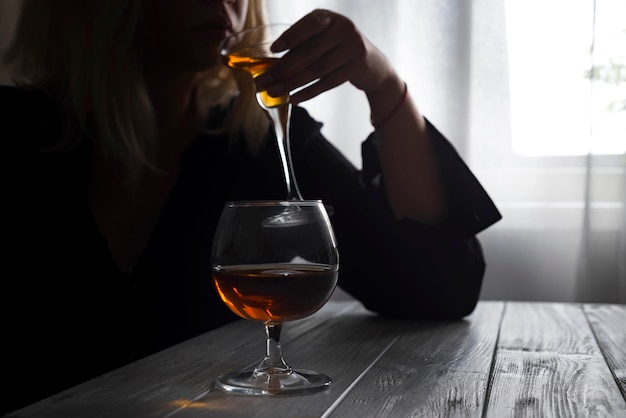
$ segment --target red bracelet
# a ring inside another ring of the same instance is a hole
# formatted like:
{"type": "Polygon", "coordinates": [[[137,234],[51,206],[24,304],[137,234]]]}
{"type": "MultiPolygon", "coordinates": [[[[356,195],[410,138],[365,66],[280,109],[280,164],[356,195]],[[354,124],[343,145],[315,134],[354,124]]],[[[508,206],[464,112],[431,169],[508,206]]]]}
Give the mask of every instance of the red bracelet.
{"type": "Polygon", "coordinates": [[[376,130],[380,130],[397,112],[401,106],[405,101],[408,94],[408,87],[406,82],[404,82],[404,90],[402,95],[400,99],[389,114],[380,122],[378,124],[374,123],[373,119],[370,120],[375,129],[376,130]]]}

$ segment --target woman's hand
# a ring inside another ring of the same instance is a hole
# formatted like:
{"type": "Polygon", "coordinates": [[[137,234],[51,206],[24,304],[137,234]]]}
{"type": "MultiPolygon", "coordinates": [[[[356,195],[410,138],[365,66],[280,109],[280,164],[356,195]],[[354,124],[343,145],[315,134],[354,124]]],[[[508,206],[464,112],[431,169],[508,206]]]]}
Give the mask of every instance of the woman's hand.
{"type": "Polygon", "coordinates": [[[351,20],[336,13],[320,9],[312,12],[294,24],[273,43],[272,49],[277,52],[288,50],[286,54],[263,74],[256,79],[257,87],[268,92],[271,96],[279,96],[297,90],[291,97],[292,103],[299,103],[312,98],[347,81],[366,93],[371,111],[371,121],[383,139],[378,152],[390,208],[398,219],[407,218],[430,224],[438,224],[444,217],[446,212],[445,191],[441,182],[437,159],[434,153],[425,121],[415,106],[402,81],[385,55],[360,33],[351,20]]]}
{"type": "Polygon", "coordinates": [[[262,89],[266,89],[271,96],[279,96],[305,86],[292,96],[292,102],[297,103],[310,99],[347,81],[368,95],[388,91],[390,84],[401,85],[397,75],[385,55],[360,33],[352,21],[342,15],[326,10],[318,9],[305,16],[293,25],[276,40],[272,49],[278,52],[285,50],[290,51],[264,74],[256,79],[257,86],[262,89]]]}

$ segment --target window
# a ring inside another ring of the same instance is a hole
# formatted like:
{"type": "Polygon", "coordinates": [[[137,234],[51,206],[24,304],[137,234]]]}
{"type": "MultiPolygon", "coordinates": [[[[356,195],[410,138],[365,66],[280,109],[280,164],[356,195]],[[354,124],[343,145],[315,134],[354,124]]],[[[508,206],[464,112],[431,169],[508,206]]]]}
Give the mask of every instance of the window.
{"type": "Polygon", "coordinates": [[[583,1],[553,0],[547,2],[542,0],[509,0],[506,4],[506,33],[508,44],[512,146],[516,154],[524,156],[542,156],[626,153],[626,18],[626,2],[622,0],[583,1]]]}

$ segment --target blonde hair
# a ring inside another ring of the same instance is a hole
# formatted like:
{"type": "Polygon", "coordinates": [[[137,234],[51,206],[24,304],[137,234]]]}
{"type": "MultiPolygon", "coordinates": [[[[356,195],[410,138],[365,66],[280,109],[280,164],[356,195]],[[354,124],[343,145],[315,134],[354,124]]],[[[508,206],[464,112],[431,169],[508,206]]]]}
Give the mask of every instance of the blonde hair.
{"type": "MultiPolygon", "coordinates": [[[[68,116],[68,133],[59,140],[58,147],[71,146],[86,138],[97,138],[98,145],[106,157],[122,170],[122,174],[132,183],[145,168],[155,169],[154,163],[159,144],[154,111],[147,89],[142,66],[143,28],[143,7],[149,7],[149,0],[23,0],[22,10],[13,41],[4,58],[11,69],[16,84],[47,91],[59,99],[68,116]]],[[[255,101],[254,85],[250,76],[224,67],[207,70],[197,76],[199,99],[214,105],[228,105],[234,97],[238,96],[221,129],[229,133],[232,142],[243,134],[251,151],[258,150],[270,123],[255,101]]],[[[267,22],[264,0],[250,0],[244,28],[260,25],[267,22]]]]}

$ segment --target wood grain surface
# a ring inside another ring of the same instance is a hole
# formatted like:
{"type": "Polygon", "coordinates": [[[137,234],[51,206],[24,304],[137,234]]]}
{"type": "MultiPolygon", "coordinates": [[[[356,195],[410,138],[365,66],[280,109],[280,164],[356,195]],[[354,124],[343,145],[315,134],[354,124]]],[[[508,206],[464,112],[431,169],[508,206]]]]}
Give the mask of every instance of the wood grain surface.
{"type": "Polygon", "coordinates": [[[329,389],[310,395],[283,397],[256,397],[225,394],[214,388],[214,378],[225,372],[253,367],[264,355],[264,333],[261,323],[242,320],[200,336],[7,415],[14,417],[381,417],[626,417],[626,305],[482,301],[471,315],[459,321],[403,321],[383,319],[367,311],[357,301],[333,300],[312,317],[284,325],[282,341],[284,356],[292,367],[319,371],[332,377],[333,383],[329,389]]]}

